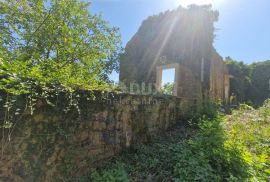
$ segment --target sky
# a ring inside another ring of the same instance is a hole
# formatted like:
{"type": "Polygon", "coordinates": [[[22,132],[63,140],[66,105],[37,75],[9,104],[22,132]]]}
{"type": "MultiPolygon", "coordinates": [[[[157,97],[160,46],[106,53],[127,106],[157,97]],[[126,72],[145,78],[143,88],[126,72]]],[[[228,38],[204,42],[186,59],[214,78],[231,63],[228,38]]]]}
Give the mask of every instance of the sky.
{"type": "MultiPolygon", "coordinates": [[[[109,22],[111,26],[119,27],[122,38],[122,44],[124,48],[126,44],[138,30],[143,20],[150,16],[170,9],[171,10],[176,8],[180,5],[185,7],[191,4],[212,4],[214,9],[219,11],[219,21],[214,25],[217,29],[217,37],[215,40],[214,45],[219,54],[223,57],[229,56],[236,60],[249,64],[254,62],[270,60],[270,0],[92,0],[92,4],[89,10],[93,13],[101,14],[103,18],[109,22]]],[[[164,73],[164,80],[169,80],[173,72],[164,73]]],[[[118,81],[118,74],[113,73],[111,77],[114,81],[118,81]]]]}

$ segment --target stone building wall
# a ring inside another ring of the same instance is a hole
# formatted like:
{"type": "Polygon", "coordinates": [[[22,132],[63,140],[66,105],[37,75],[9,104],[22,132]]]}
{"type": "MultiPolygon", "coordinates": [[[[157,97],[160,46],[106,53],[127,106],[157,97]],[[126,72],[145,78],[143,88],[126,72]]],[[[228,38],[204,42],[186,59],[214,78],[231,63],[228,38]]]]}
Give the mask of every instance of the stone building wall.
{"type": "MultiPolygon", "coordinates": [[[[140,83],[144,82],[154,84],[160,86],[160,69],[156,68],[165,67],[171,65],[177,65],[178,73],[176,80],[177,91],[174,91],[174,95],[181,98],[196,98],[199,104],[211,98],[215,101],[224,99],[224,79],[226,72],[225,65],[213,46],[214,36],[214,22],[218,20],[218,12],[213,10],[208,6],[194,6],[187,8],[179,8],[175,10],[169,11],[150,17],[144,21],[138,31],[127,44],[124,55],[122,57],[120,65],[120,81],[128,84],[133,82],[140,83]]],[[[157,90],[161,89],[158,86],[157,90]]]]}
{"type": "Polygon", "coordinates": [[[179,7],[178,9],[171,11],[167,11],[158,15],[152,16],[146,19],[142,24],[138,31],[126,45],[125,52],[121,59],[120,68],[120,80],[128,83],[133,82],[142,83],[140,82],[155,83],[156,79],[156,67],[162,64],[172,64],[177,63],[182,65],[193,73],[194,76],[200,78],[201,59],[204,57],[206,63],[210,61],[213,47],[212,45],[214,37],[214,23],[218,17],[218,13],[207,6],[193,6],[188,9],[179,7]],[[164,63],[162,58],[166,58],[164,63]]]}
{"type": "MultiPolygon", "coordinates": [[[[106,159],[135,144],[147,142],[178,122],[190,112],[195,109],[193,100],[182,99],[173,97],[160,97],[96,92],[94,93],[80,91],[72,96],[77,99],[73,100],[71,105],[65,94],[52,98],[51,102],[37,99],[34,112],[31,116],[31,112],[28,106],[22,114],[13,118],[15,126],[10,129],[1,129],[1,150],[0,181],[59,181],[85,174],[89,174],[91,168],[106,159]]],[[[6,110],[1,107],[0,112],[0,120],[2,123],[6,115],[6,110]]],[[[25,96],[20,96],[19,103],[14,103],[15,105],[24,106],[25,96]]],[[[6,100],[2,99],[0,105],[4,104],[6,100]]]]}
{"type": "Polygon", "coordinates": [[[228,80],[230,76],[229,77],[228,69],[226,65],[221,56],[220,56],[214,51],[212,55],[212,60],[210,72],[210,89],[209,94],[211,99],[215,101],[224,101],[228,100],[229,94],[229,84],[228,80]]]}

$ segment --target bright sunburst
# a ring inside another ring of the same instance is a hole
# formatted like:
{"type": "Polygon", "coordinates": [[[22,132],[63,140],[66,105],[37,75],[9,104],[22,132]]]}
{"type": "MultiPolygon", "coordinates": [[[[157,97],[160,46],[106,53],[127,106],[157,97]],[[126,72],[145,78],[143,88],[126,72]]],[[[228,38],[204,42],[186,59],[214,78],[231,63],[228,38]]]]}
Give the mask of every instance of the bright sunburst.
{"type": "Polygon", "coordinates": [[[218,1],[222,1],[220,0],[175,0],[177,4],[178,5],[182,5],[180,6],[187,7],[189,5],[194,4],[199,5],[212,4],[217,2],[218,1]]]}

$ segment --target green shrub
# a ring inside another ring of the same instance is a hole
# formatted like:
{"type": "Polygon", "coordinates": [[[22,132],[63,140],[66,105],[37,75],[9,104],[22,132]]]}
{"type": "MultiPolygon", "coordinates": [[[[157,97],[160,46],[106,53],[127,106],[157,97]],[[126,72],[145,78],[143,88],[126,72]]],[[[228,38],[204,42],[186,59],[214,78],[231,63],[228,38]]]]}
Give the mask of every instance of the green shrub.
{"type": "Polygon", "coordinates": [[[227,117],[225,128],[226,128],[228,137],[227,145],[233,147],[237,147],[241,152],[242,157],[246,162],[249,166],[249,171],[250,177],[252,181],[265,181],[269,180],[270,176],[270,140],[269,142],[270,134],[270,100],[268,99],[262,107],[256,110],[246,106],[242,106],[240,109],[233,112],[232,116],[227,117]]]}
{"type": "MultiPolygon", "coordinates": [[[[213,181],[265,181],[269,180],[270,174],[270,144],[269,140],[270,136],[270,100],[265,102],[264,106],[256,110],[246,105],[242,105],[239,110],[234,111],[232,115],[228,116],[218,116],[211,118],[205,116],[197,121],[199,127],[179,127],[174,129],[158,139],[157,142],[147,146],[143,145],[138,147],[132,152],[125,153],[115,159],[117,165],[119,160],[124,164],[121,168],[117,167],[113,164],[99,174],[97,179],[103,180],[108,179],[113,181],[115,176],[122,176],[118,174],[129,174],[128,176],[131,181],[213,181]]],[[[123,181],[128,179],[123,177],[123,181]]]]}
{"type": "Polygon", "coordinates": [[[210,164],[209,160],[207,156],[204,152],[199,151],[194,153],[195,152],[189,148],[191,147],[187,145],[183,145],[182,149],[178,154],[177,152],[178,159],[175,165],[174,166],[173,175],[174,173],[174,181],[196,181],[194,180],[203,181],[215,181],[219,180],[219,176],[216,175],[214,170],[210,164]]]}
{"type": "Polygon", "coordinates": [[[92,172],[92,173],[90,177],[90,181],[99,182],[129,182],[128,176],[127,173],[124,168],[123,164],[119,163],[116,163],[112,168],[101,173],[99,173],[96,171],[92,172]]]}
{"type": "Polygon", "coordinates": [[[241,157],[241,152],[236,148],[230,148],[225,145],[226,141],[225,133],[222,126],[223,118],[218,116],[217,118],[210,120],[204,119],[199,122],[199,130],[195,137],[191,138],[188,143],[184,148],[179,154],[179,158],[177,163],[174,169],[177,181],[192,181],[196,180],[203,181],[221,181],[226,179],[233,178],[240,180],[243,179],[248,178],[247,165],[241,157]]]}

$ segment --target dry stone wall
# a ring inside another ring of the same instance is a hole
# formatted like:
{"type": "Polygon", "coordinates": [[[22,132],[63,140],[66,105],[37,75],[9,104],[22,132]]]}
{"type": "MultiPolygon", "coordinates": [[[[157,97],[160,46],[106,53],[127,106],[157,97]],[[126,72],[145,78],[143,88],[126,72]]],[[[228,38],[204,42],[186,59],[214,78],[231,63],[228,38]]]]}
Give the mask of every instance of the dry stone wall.
{"type": "MultiPolygon", "coordinates": [[[[0,181],[58,181],[67,178],[75,178],[81,175],[88,174],[94,166],[100,162],[113,156],[124,149],[136,144],[147,142],[178,122],[189,113],[196,109],[193,100],[185,100],[180,98],[107,93],[97,92],[93,93],[81,91],[76,94],[76,104],[70,107],[65,95],[60,95],[52,99],[56,102],[50,102],[40,99],[36,101],[35,108],[35,112],[31,114],[30,108],[26,108],[25,112],[16,118],[13,127],[9,129],[1,129],[1,148],[0,181]]],[[[0,118],[2,122],[6,116],[5,109],[0,108],[0,118]]],[[[20,96],[18,105],[24,105],[25,96],[20,96]]]]}

